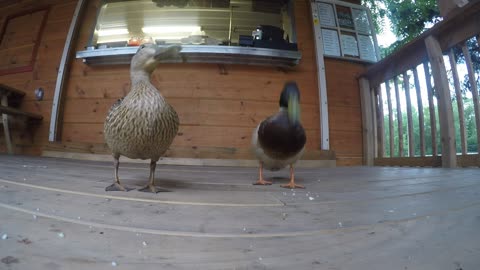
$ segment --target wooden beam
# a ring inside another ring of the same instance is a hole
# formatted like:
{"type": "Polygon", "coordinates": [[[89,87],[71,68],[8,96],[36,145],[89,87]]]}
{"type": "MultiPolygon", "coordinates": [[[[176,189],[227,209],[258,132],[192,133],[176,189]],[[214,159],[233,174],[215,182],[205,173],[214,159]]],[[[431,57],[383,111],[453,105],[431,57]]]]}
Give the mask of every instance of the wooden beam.
{"type": "Polygon", "coordinates": [[[401,106],[399,89],[398,84],[398,78],[396,75],[394,78],[394,84],[396,100],[397,117],[398,131],[399,151],[399,156],[402,157],[404,156],[403,137],[403,124],[401,106]]]}
{"type": "Polygon", "coordinates": [[[460,80],[459,80],[457,68],[456,61],[454,54],[453,49],[451,49],[448,54],[454,82],[454,86],[455,90],[457,107],[459,119],[460,134],[461,148],[461,152],[463,155],[467,154],[467,138],[465,130],[464,108],[463,101],[463,96],[461,92],[460,84],[460,80]]]}
{"type": "Polygon", "coordinates": [[[378,149],[378,144],[377,146],[378,137],[377,139],[378,134],[377,119],[377,109],[378,105],[377,94],[376,94],[379,87],[377,85],[376,87],[371,89],[371,95],[370,95],[372,107],[372,116],[373,132],[374,138],[373,142],[374,150],[374,158],[377,157],[378,149]]]}
{"type": "Polygon", "coordinates": [[[472,155],[461,155],[457,156],[458,166],[461,167],[480,167],[480,154],[474,154],[472,155]]]}
{"type": "Polygon", "coordinates": [[[377,158],[374,162],[375,166],[392,166],[413,167],[442,167],[442,162],[440,157],[436,157],[430,156],[432,157],[405,157],[383,158],[377,158]]]}
{"type": "Polygon", "coordinates": [[[375,136],[374,132],[373,105],[371,101],[371,91],[369,82],[364,78],[360,78],[360,92],[362,115],[363,143],[363,151],[364,165],[373,166],[374,154],[374,144],[375,136]]]}
{"type": "Polygon", "coordinates": [[[414,79],[415,87],[417,98],[417,105],[418,111],[419,121],[420,149],[420,154],[422,157],[425,156],[425,135],[424,118],[423,105],[422,100],[421,89],[418,75],[417,68],[416,66],[413,70],[414,79]]]}
{"type": "Polygon", "coordinates": [[[431,82],[431,78],[429,66],[428,62],[424,62],[423,64],[425,77],[426,81],[427,90],[429,107],[430,122],[431,130],[431,135],[432,143],[431,141],[432,149],[432,155],[437,157],[438,153],[436,134],[437,129],[436,126],[436,111],[435,109],[433,89],[431,82]]]}
{"type": "Polygon", "coordinates": [[[360,75],[367,77],[372,85],[376,85],[406,71],[423,62],[429,57],[426,49],[424,40],[429,36],[436,37],[440,45],[441,50],[445,51],[461,42],[466,40],[480,33],[480,5],[480,1],[474,0],[465,6],[454,11],[445,19],[432,27],[394,53],[383,59],[376,64],[369,67],[366,72],[360,75]]]}
{"type": "Polygon", "coordinates": [[[412,115],[412,109],[410,91],[409,77],[406,71],[403,74],[403,80],[405,92],[407,111],[407,118],[408,134],[408,138],[409,156],[411,157],[415,156],[415,152],[414,145],[415,147],[414,138],[414,131],[412,115]]]}
{"type": "Polygon", "coordinates": [[[377,126],[377,156],[381,158],[385,157],[385,134],[384,123],[383,100],[381,88],[380,86],[377,87],[376,96],[375,94],[376,99],[375,103],[377,112],[376,114],[377,126]]]}
{"type": "Polygon", "coordinates": [[[475,120],[477,132],[477,146],[480,146],[480,114],[479,101],[479,97],[476,79],[475,77],[475,73],[472,62],[470,53],[465,43],[462,46],[462,51],[464,55],[468,73],[469,80],[471,88],[473,102],[474,106],[475,120]]]}
{"type": "Polygon", "coordinates": [[[394,157],[394,140],[393,135],[394,137],[393,122],[393,111],[392,107],[391,90],[389,81],[386,81],[385,84],[386,88],[387,100],[388,113],[389,119],[389,143],[390,157],[394,157]]]}
{"type": "MultiPolygon", "coordinates": [[[[2,117],[4,133],[7,148],[7,152],[10,154],[12,154],[14,153],[13,148],[9,126],[9,123],[8,114],[4,113],[2,113],[2,117]]],[[[7,107],[8,105],[8,101],[7,96],[8,95],[4,94],[0,96],[0,101],[1,107],[7,107]]]]}
{"type": "Polygon", "coordinates": [[[441,133],[442,149],[442,167],[447,168],[456,168],[456,157],[455,138],[453,116],[449,84],[444,62],[442,50],[438,41],[435,37],[430,36],[425,39],[425,43],[432,68],[432,73],[437,91],[439,96],[439,113],[441,133]]]}
{"type": "Polygon", "coordinates": [[[5,115],[6,114],[17,116],[22,116],[27,117],[33,120],[42,120],[43,118],[43,116],[39,114],[32,113],[23,111],[15,108],[7,107],[9,106],[4,106],[2,101],[2,105],[0,107],[0,113],[1,113],[5,115]]]}

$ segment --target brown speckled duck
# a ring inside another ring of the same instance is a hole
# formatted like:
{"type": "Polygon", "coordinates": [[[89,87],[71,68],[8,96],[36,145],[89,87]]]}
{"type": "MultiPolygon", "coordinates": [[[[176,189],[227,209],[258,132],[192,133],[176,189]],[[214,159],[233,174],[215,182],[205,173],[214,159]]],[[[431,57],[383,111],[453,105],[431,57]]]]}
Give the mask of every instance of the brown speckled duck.
{"type": "Polygon", "coordinates": [[[118,100],[111,108],[106,118],[104,126],[104,134],[106,142],[111,149],[114,160],[114,183],[106,188],[106,191],[128,191],[125,187],[121,185],[118,177],[119,157],[124,156],[134,159],[150,159],[150,173],[148,185],[139,191],[155,193],[159,190],[155,187],[154,176],[156,163],[169,147],[177,133],[179,124],[179,118],[173,107],[169,105],[157,89],[150,81],[150,76],[161,60],[172,58],[179,55],[181,46],[159,47],[153,44],[142,44],[132,59],[130,71],[131,77],[131,91],[123,98],[118,100]]]}
{"type": "Polygon", "coordinates": [[[305,188],[295,183],[293,165],[303,154],[306,141],[305,131],[300,122],[300,109],[299,105],[300,95],[296,82],[287,82],[284,87],[279,99],[280,109],[278,113],[263,120],[255,129],[252,136],[252,144],[255,155],[259,161],[259,178],[255,185],[269,185],[273,183],[263,179],[263,168],[273,171],[279,170],[290,164],[290,183],[281,186],[287,188],[305,188]]]}

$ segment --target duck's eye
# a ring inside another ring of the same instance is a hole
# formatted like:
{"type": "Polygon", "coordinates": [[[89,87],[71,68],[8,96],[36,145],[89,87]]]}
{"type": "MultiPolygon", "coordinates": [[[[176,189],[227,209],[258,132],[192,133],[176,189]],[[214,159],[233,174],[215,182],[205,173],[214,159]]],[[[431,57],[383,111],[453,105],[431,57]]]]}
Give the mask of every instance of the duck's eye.
{"type": "Polygon", "coordinates": [[[146,48],[144,47],[146,46],[142,44],[140,47],[140,49],[146,48]]]}

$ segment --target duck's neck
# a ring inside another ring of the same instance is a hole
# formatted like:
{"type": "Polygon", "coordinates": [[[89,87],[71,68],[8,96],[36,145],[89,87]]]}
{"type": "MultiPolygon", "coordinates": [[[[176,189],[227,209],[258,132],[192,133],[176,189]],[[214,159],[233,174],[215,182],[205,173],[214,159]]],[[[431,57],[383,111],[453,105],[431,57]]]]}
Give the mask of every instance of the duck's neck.
{"type": "Polygon", "coordinates": [[[141,70],[141,71],[130,71],[132,87],[133,85],[142,84],[150,84],[150,79],[151,73],[141,70]]]}

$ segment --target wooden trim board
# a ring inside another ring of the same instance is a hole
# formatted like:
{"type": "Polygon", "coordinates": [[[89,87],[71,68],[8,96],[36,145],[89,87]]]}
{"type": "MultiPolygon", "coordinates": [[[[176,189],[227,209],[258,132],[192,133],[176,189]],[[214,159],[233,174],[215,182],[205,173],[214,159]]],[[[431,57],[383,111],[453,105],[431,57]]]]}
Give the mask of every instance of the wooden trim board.
{"type": "MultiPolygon", "coordinates": [[[[223,159],[206,159],[184,158],[162,158],[156,163],[162,165],[177,165],[200,166],[217,166],[240,167],[258,167],[258,161],[254,160],[245,160],[223,159]]],[[[63,158],[96,161],[104,161],[108,162],[113,161],[112,155],[105,155],[69,152],[49,151],[43,151],[41,156],[48,157],[63,158]]],[[[299,160],[295,167],[300,168],[331,168],[336,167],[336,160],[299,160]]],[[[120,157],[120,163],[145,163],[147,164],[151,161],[147,160],[131,159],[124,157],[120,157]]]]}

